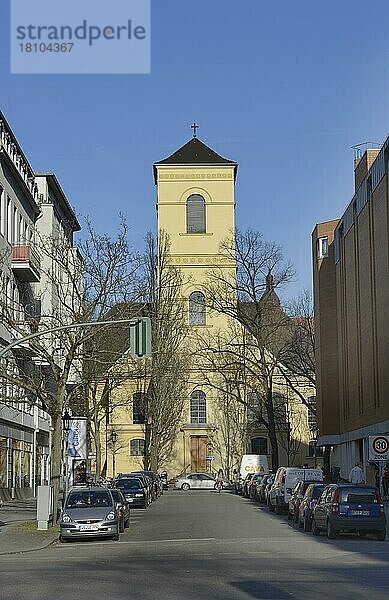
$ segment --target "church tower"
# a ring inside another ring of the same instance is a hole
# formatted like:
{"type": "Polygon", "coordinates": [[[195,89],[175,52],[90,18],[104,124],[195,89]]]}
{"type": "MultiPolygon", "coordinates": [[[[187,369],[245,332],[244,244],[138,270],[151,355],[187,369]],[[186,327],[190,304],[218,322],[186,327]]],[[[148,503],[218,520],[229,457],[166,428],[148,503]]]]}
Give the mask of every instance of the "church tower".
{"type": "MultiPolygon", "coordinates": [[[[220,243],[233,234],[235,225],[234,217],[235,203],[234,190],[238,164],[222,157],[197,138],[195,125],[193,138],[170,156],[154,164],[154,178],[157,190],[158,231],[164,231],[170,238],[170,262],[182,271],[183,297],[187,303],[189,326],[196,328],[208,328],[210,333],[227,327],[227,318],[223,315],[208,312],[206,308],[206,281],[209,270],[216,266],[225,271],[226,278],[235,277],[235,264],[231,261],[227,262],[220,254],[220,243]]],[[[217,427],[212,406],[213,391],[205,388],[200,381],[198,387],[192,384],[188,389],[188,397],[185,403],[184,423],[181,429],[183,436],[179,443],[177,469],[184,471],[205,471],[209,465],[205,458],[213,453],[212,438],[217,427]]],[[[220,465],[215,461],[211,466],[215,468],[220,465]]]]}

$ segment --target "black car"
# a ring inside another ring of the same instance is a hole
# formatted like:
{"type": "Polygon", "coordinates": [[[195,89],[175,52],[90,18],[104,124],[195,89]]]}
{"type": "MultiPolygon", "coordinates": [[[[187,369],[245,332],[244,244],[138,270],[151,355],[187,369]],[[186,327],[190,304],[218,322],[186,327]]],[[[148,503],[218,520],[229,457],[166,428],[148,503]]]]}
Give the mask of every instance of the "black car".
{"type": "Polygon", "coordinates": [[[314,481],[299,481],[295,486],[292,491],[291,497],[290,497],[288,505],[288,520],[294,520],[295,523],[298,523],[299,517],[299,508],[302,500],[309,485],[314,483],[314,481]]]}
{"type": "Polygon", "coordinates": [[[260,482],[257,487],[257,498],[262,504],[266,504],[267,501],[265,491],[270,479],[271,479],[272,475],[273,474],[265,474],[260,482]]]}
{"type": "Polygon", "coordinates": [[[120,473],[115,481],[120,481],[121,479],[136,478],[141,479],[142,482],[147,494],[147,503],[150,504],[155,498],[154,486],[151,478],[142,472],[133,472],[129,473],[120,473]]]}
{"type": "Polygon", "coordinates": [[[150,502],[149,499],[149,495],[148,491],[145,486],[143,479],[139,477],[124,477],[119,479],[116,483],[116,488],[122,491],[125,498],[129,503],[131,507],[139,506],[137,507],[147,508],[150,502]]]}
{"type": "Polygon", "coordinates": [[[152,482],[152,492],[153,500],[159,497],[162,493],[162,486],[160,482],[160,479],[158,475],[152,471],[136,471],[132,474],[139,475],[143,475],[149,478],[152,482]]]}
{"type": "Polygon", "coordinates": [[[313,510],[320,496],[325,488],[326,487],[324,483],[314,483],[309,485],[300,504],[299,510],[298,523],[299,527],[304,529],[305,532],[311,531],[312,519],[313,510]]]}
{"type": "Polygon", "coordinates": [[[119,527],[120,533],[123,533],[125,528],[129,528],[130,518],[130,508],[128,500],[124,496],[121,490],[117,489],[109,489],[113,497],[115,504],[119,520],[119,527]]]}
{"type": "Polygon", "coordinates": [[[312,535],[319,535],[320,531],[325,530],[329,539],[334,539],[339,532],[358,532],[361,537],[369,533],[375,534],[378,540],[384,541],[386,536],[386,520],[383,503],[379,492],[376,487],[368,485],[340,484],[331,484],[325,488],[314,508],[312,520],[312,535]]]}

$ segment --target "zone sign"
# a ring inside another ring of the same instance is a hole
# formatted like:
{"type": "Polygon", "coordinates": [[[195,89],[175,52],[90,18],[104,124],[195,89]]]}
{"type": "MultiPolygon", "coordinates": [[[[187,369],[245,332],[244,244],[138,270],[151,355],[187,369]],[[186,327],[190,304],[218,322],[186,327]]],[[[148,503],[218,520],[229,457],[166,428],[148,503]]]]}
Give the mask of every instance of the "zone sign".
{"type": "Polygon", "coordinates": [[[369,436],[369,461],[389,461],[389,436],[385,435],[377,435],[375,436],[369,436]]]}

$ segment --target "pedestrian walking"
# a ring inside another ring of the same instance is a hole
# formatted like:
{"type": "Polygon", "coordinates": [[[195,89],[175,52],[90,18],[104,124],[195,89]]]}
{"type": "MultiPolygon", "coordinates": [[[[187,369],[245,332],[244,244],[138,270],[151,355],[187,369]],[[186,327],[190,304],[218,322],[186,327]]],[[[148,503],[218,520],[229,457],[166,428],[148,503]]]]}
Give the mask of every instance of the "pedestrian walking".
{"type": "Polygon", "coordinates": [[[387,465],[384,470],[382,478],[383,492],[384,495],[386,500],[389,500],[389,468],[387,465]]]}
{"type": "Polygon", "coordinates": [[[351,470],[349,474],[349,481],[354,484],[357,485],[365,483],[365,480],[364,473],[361,467],[361,463],[357,462],[353,468],[351,470]]]}

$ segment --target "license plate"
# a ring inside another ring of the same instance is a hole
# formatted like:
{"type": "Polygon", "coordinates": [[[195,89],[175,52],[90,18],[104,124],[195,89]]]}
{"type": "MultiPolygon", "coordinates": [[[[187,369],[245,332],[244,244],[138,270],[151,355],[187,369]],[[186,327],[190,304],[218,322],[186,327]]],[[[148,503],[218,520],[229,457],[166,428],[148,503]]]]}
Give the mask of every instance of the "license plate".
{"type": "Polygon", "coordinates": [[[357,516],[368,516],[370,515],[370,511],[366,510],[355,510],[351,511],[351,514],[357,516]]]}
{"type": "Polygon", "coordinates": [[[80,531],[98,531],[98,525],[91,524],[87,524],[85,525],[81,525],[80,527],[80,531]]]}

